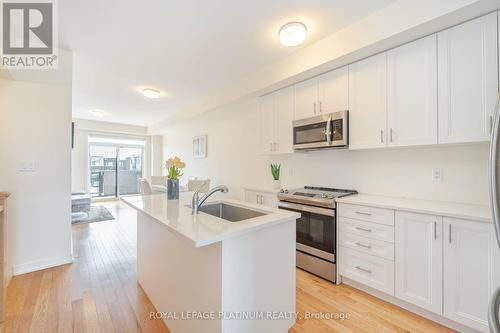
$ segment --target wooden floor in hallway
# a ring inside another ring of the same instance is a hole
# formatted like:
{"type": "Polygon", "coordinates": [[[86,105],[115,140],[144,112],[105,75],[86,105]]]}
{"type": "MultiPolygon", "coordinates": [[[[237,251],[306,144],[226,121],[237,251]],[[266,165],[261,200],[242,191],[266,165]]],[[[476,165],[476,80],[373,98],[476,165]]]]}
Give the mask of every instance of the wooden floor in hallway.
{"type": "MultiPolygon", "coordinates": [[[[102,204],[115,216],[115,220],[73,226],[74,263],[14,277],[7,291],[6,321],[0,325],[0,332],[12,333],[23,332],[45,332],[49,333],[64,332],[120,333],[133,332],[170,332],[161,320],[150,319],[150,313],[156,311],[136,280],[136,212],[121,202],[108,202],[102,204]]],[[[337,286],[301,270],[297,270],[297,309],[299,316],[297,324],[289,331],[295,333],[320,333],[339,332],[352,333],[375,332],[453,332],[444,327],[345,285],[337,286]],[[345,319],[304,318],[306,313],[316,316],[335,313],[347,315],[345,319]]]]}

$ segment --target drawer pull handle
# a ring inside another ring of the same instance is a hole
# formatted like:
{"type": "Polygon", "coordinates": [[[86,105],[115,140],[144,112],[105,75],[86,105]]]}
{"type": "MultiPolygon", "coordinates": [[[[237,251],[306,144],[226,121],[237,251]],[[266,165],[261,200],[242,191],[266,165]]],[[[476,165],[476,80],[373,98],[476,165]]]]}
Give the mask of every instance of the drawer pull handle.
{"type": "Polygon", "coordinates": [[[356,226],[355,229],[366,232],[372,232],[372,230],[370,229],[368,229],[356,226]]]}
{"type": "Polygon", "coordinates": [[[357,211],[354,213],[361,215],[367,216],[371,216],[373,214],[364,212],[357,211]]]}
{"type": "Polygon", "coordinates": [[[359,270],[367,273],[370,274],[372,273],[372,271],[368,269],[363,268],[359,266],[355,266],[355,268],[359,270]]]}
{"type": "Polygon", "coordinates": [[[356,242],[355,245],[369,249],[373,248],[372,247],[371,245],[361,244],[363,243],[356,242]]]}

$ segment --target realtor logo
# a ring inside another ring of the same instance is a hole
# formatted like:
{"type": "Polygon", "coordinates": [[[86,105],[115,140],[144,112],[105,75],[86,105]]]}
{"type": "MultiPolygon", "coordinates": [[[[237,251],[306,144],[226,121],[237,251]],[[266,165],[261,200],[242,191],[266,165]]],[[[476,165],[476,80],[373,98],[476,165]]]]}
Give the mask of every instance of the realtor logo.
{"type": "Polygon", "coordinates": [[[1,27],[2,45],[1,66],[7,68],[25,69],[42,68],[57,68],[57,45],[55,45],[57,38],[55,31],[55,4],[53,0],[47,0],[41,1],[33,0],[29,2],[16,0],[3,0],[1,4],[2,11],[1,15],[2,19],[2,23],[1,27]]]}

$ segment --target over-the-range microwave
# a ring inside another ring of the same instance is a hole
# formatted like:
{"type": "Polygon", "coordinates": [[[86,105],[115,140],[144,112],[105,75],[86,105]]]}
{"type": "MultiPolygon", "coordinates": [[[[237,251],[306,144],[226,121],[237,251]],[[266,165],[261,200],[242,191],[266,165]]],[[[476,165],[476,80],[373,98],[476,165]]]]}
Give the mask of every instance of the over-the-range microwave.
{"type": "Polygon", "coordinates": [[[348,126],[348,111],[341,111],[332,113],[319,115],[314,117],[303,119],[293,121],[293,148],[296,150],[311,150],[329,148],[347,148],[348,144],[348,126]]]}

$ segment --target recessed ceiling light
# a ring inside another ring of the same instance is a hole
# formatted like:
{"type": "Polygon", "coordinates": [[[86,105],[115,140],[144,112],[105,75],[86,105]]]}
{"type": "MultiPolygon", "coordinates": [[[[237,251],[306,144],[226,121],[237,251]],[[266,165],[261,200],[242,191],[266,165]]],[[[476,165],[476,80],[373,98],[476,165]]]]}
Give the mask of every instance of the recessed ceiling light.
{"type": "Polygon", "coordinates": [[[106,115],[106,112],[102,110],[95,109],[91,109],[93,110],[90,110],[90,112],[93,116],[98,117],[102,117],[106,115]]]}
{"type": "Polygon", "coordinates": [[[154,89],[148,88],[144,89],[142,91],[143,96],[149,98],[156,99],[160,97],[160,91],[154,89]]]}
{"type": "Polygon", "coordinates": [[[289,22],[281,27],[279,31],[279,40],[281,44],[288,47],[292,46],[296,46],[302,43],[306,38],[307,32],[307,28],[303,23],[299,22],[289,22]]]}

